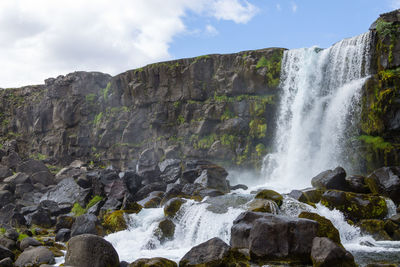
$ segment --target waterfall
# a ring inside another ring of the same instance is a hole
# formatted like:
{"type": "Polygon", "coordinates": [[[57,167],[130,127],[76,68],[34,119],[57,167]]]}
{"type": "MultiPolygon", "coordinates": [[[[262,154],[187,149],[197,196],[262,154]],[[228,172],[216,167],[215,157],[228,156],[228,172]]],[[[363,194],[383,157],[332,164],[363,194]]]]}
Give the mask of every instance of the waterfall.
{"type": "Polygon", "coordinates": [[[359,36],[343,40],[324,50],[315,47],[289,50],[284,53],[281,72],[281,96],[274,145],[275,152],[267,155],[264,159],[263,174],[268,180],[268,186],[280,190],[299,188],[310,186],[310,179],[322,171],[340,166],[352,171],[352,159],[344,153],[354,135],[352,131],[356,126],[359,110],[360,90],[368,77],[370,66],[369,67],[371,33],[368,32],[359,36]]]}

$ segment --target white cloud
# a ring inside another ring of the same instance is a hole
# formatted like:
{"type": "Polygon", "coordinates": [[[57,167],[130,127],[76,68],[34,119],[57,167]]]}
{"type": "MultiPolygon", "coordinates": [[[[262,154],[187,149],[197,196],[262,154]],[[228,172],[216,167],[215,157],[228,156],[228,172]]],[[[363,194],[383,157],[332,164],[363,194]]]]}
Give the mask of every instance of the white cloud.
{"type": "Polygon", "coordinates": [[[291,8],[293,13],[296,13],[298,8],[297,4],[295,2],[291,2],[291,8]]]}
{"type": "MultiPolygon", "coordinates": [[[[119,0],[110,1],[106,0],[0,0],[0,60],[1,64],[0,73],[0,87],[9,87],[29,84],[40,83],[46,78],[55,76],[77,70],[96,70],[114,74],[160,60],[170,59],[169,47],[175,36],[188,31],[184,24],[183,19],[190,11],[202,16],[212,17],[221,20],[228,20],[237,23],[246,23],[257,13],[257,7],[244,0],[168,0],[137,0],[133,1],[119,0]]],[[[209,33],[218,33],[212,25],[207,25],[205,30],[209,33]]]]}
{"type": "Polygon", "coordinates": [[[218,30],[213,26],[209,24],[207,24],[205,29],[206,35],[211,36],[215,36],[219,34],[218,30]]]}

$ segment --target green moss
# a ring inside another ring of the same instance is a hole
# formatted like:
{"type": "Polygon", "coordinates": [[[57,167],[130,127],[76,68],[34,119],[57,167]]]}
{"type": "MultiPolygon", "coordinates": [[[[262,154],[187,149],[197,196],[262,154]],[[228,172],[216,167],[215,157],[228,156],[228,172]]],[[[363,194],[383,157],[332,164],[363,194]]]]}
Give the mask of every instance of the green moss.
{"type": "Polygon", "coordinates": [[[179,125],[180,125],[184,123],[185,123],[185,118],[181,115],[179,115],[177,119],[178,126],[179,125]]]}
{"type": "Polygon", "coordinates": [[[30,158],[37,160],[42,161],[48,158],[47,157],[47,156],[38,152],[39,153],[36,153],[30,156],[30,158]]]}
{"type": "Polygon", "coordinates": [[[194,148],[199,149],[209,149],[216,140],[218,140],[217,136],[216,134],[213,134],[205,136],[198,140],[194,144],[194,148]]]}
{"type": "Polygon", "coordinates": [[[204,56],[200,56],[196,57],[194,61],[192,62],[195,63],[196,63],[202,60],[206,60],[210,58],[212,58],[208,55],[202,55],[204,56]]]}
{"type": "Polygon", "coordinates": [[[176,108],[176,109],[180,107],[181,102],[179,101],[175,101],[173,104],[174,108],[176,108]]]}
{"type": "Polygon", "coordinates": [[[387,36],[388,35],[394,34],[397,32],[398,28],[399,27],[393,24],[394,23],[384,21],[383,19],[379,18],[377,21],[376,26],[376,30],[380,37],[381,38],[383,38],[387,36]]]}
{"type": "Polygon", "coordinates": [[[103,116],[103,112],[101,112],[95,116],[93,123],[96,127],[100,122],[103,116]]]}
{"type": "Polygon", "coordinates": [[[0,234],[3,235],[6,233],[6,229],[3,227],[1,227],[0,230],[0,234]]]}
{"type": "Polygon", "coordinates": [[[262,143],[258,144],[257,143],[255,150],[256,148],[257,156],[260,157],[261,157],[265,155],[266,153],[266,146],[265,148],[264,144],[260,144],[262,143]]]}
{"type": "Polygon", "coordinates": [[[91,93],[85,96],[86,102],[93,103],[96,98],[96,94],[95,93],[91,93]]]}
{"type": "Polygon", "coordinates": [[[100,195],[95,195],[89,202],[86,207],[86,211],[87,210],[95,205],[99,202],[103,200],[103,197],[99,196],[100,195]]]}
{"type": "Polygon", "coordinates": [[[20,233],[18,237],[18,241],[21,241],[25,238],[29,236],[26,234],[20,233]]]}
{"type": "Polygon", "coordinates": [[[232,147],[235,145],[237,138],[236,136],[232,135],[225,134],[221,136],[220,139],[222,145],[232,147]]]}
{"type": "Polygon", "coordinates": [[[358,139],[362,141],[367,144],[372,145],[373,148],[377,150],[377,149],[388,150],[393,149],[393,147],[391,143],[385,141],[382,137],[378,136],[361,135],[358,139]]]}
{"type": "Polygon", "coordinates": [[[173,218],[179,210],[181,207],[186,201],[182,199],[178,198],[174,198],[176,199],[170,199],[172,200],[168,201],[164,207],[164,213],[166,217],[168,217],[173,218]]]}
{"type": "Polygon", "coordinates": [[[333,241],[341,245],[340,235],[339,232],[332,223],[332,222],[324,217],[312,212],[302,212],[298,217],[312,220],[317,221],[319,225],[317,235],[319,237],[327,237],[331,239],[333,241]]]}
{"type": "Polygon", "coordinates": [[[259,68],[266,67],[268,66],[268,62],[266,58],[263,56],[258,60],[256,67],[257,69],[259,68]]]}
{"type": "Polygon", "coordinates": [[[127,224],[123,214],[126,213],[122,210],[118,210],[111,213],[105,214],[103,220],[103,224],[102,224],[108,234],[120,231],[127,229],[127,224]]]}
{"type": "Polygon", "coordinates": [[[229,109],[227,108],[221,116],[220,120],[223,121],[230,119],[235,117],[234,113],[229,109]]]}
{"type": "Polygon", "coordinates": [[[110,93],[111,88],[111,84],[110,82],[108,83],[107,84],[106,88],[103,89],[103,96],[104,100],[107,100],[109,95],[111,92],[110,93]]]}
{"type": "Polygon", "coordinates": [[[130,267],[175,267],[179,266],[175,262],[168,259],[159,257],[154,257],[156,258],[142,258],[135,261],[128,266],[130,267]]]}
{"type": "Polygon", "coordinates": [[[251,137],[256,138],[264,138],[266,135],[267,126],[265,122],[262,120],[257,118],[252,120],[251,120],[249,124],[250,131],[249,133],[251,137]]]}
{"type": "Polygon", "coordinates": [[[86,209],[83,208],[79,203],[75,203],[73,206],[72,210],[71,211],[74,215],[75,216],[77,217],[82,215],[86,213],[86,209]]]}
{"type": "Polygon", "coordinates": [[[255,197],[257,199],[265,199],[272,200],[277,203],[278,206],[281,206],[283,201],[283,196],[278,193],[278,192],[271,190],[266,189],[266,190],[259,191],[255,197]]]}

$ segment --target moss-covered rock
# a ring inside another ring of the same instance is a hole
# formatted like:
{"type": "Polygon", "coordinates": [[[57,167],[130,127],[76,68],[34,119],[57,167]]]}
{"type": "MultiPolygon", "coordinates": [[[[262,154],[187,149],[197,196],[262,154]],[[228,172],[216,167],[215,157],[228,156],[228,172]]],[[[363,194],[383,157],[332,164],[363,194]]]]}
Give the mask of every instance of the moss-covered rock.
{"type": "Polygon", "coordinates": [[[385,222],[382,220],[372,219],[368,219],[366,220],[361,220],[357,225],[361,230],[362,234],[369,235],[371,235],[374,239],[379,240],[392,240],[388,234],[385,230],[385,222]]]}
{"type": "Polygon", "coordinates": [[[156,236],[158,237],[161,242],[166,241],[164,240],[172,239],[174,235],[175,231],[175,224],[169,219],[165,219],[160,222],[158,227],[155,231],[156,236]]]}
{"type": "Polygon", "coordinates": [[[328,190],[323,194],[321,199],[321,203],[331,209],[336,209],[342,211],[349,220],[358,221],[364,219],[383,219],[387,214],[388,210],[385,199],[381,197],[369,194],[358,194],[354,193],[335,190],[328,190]]]}
{"type": "Polygon", "coordinates": [[[165,258],[157,257],[155,258],[144,258],[136,260],[136,261],[129,264],[129,267],[178,267],[178,266],[175,262],[165,258]]]}
{"type": "Polygon", "coordinates": [[[330,239],[336,243],[341,244],[340,236],[339,232],[332,223],[332,222],[324,217],[312,212],[302,212],[298,217],[312,220],[317,221],[319,225],[318,228],[317,236],[320,237],[326,237],[330,239]]]}
{"type": "Polygon", "coordinates": [[[273,200],[279,206],[281,206],[283,201],[283,196],[278,193],[278,192],[271,190],[266,189],[257,193],[255,197],[257,199],[266,199],[273,200]]]}
{"type": "Polygon", "coordinates": [[[134,213],[136,214],[140,212],[141,211],[143,207],[139,204],[136,202],[132,202],[128,203],[125,207],[125,209],[124,209],[126,213],[130,214],[134,213]]]}
{"type": "Polygon", "coordinates": [[[264,212],[276,214],[279,209],[275,201],[274,201],[267,199],[255,199],[248,204],[248,209],[249,211],[260,212],[264,212]]]}
{"type": "Polygon", "coordinates": [[[123,210],[119,210],[111,213],[106,213],[108,214],[104,215],[103,222],[103,226],[106,230],[107,233],[112,233],[120,231],[127,229],[127,223],[125,219],[125,213],[123,210]]]}
{"type": "Polygon", "coordinates": [[[164,212],[165,216],[172,218],[174,217],[181,207],[186,201],[186,200],[179,198],[172,198],[165,204],[164,208],[164,212]]]}

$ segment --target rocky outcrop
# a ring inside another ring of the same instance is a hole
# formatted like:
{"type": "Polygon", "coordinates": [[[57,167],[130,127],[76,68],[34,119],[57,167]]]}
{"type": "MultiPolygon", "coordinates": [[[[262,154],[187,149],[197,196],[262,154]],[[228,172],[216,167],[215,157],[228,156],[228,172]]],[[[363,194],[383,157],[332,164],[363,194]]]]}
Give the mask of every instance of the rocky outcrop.
{"type": "Polygon", "coordinates": [[[131,159],[139,159],[139,153],[146,148],[155,146],[162,151],[161,157],[167,155],[178,158],[184,155],[189,158],[206,158],[229,165],[259,165],[270,141],[274,124],[275,105],[277,98],[281,60],[284,49],[273,48],[226,55],[211,55],[153,64],[112,77],[98,72],[77,72],[55,78],[47,79],[44,85],[31,86],[15,89],[0,90],[0,143],[15,139],[20,155],[44,160],[51,165],[60,163],[65,165],[77,158],[100,165],[112,164],[119,167],[128,166],[131,159]]]}

